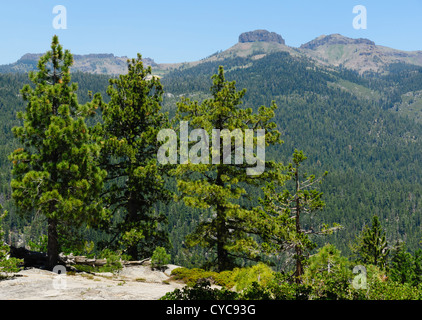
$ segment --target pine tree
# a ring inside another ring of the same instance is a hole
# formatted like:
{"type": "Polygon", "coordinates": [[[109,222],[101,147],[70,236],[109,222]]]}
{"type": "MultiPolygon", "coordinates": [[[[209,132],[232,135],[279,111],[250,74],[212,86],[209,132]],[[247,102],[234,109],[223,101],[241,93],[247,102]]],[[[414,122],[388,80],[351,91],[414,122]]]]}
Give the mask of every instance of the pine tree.
{"type": "Polygon", "coordinates": [[[371,221],[371,228],[367,224],[362,231],[357,237],[354,244],[351,247],[352,251],[358,260],[365,264],[371,264],[379,267],[384,269],[386,266],[387,260],[390,250],[387,243],[386,236],[381,226],[378,216],[374,215],[371,221]]]}
{"type": "MultiPolygon", "coordinates": [[[[250,231],[254,231],[250,219],[251,209],[241,202],[251,196],[246,190],[247,185],[252,190],[266,179],[271,179],[273,162],[265,161],[265,171],[260,174],[248,174],[250,166],[237,158],[239,149],[236,140],[239,138],[246,150],[246,130],[265,130],[263,137],[267,146],[278,143],[280,134],[271,120],[274,116],[275,102],[269,107],[260,107],[257,113],[253,114],[252,109],[246,109],[239,107],[246,90],[236,91],[235,82],[226,81],[223,67],[220,66],[217,74],[212,77],[213,83],[211,89],[212,97],[199,103],[184,97],[178,104],[178,120],[187,121],[191,129],[201,129],[205,130],[199,144],[204,143],[206,147],[200,148],[201,156],[196,155],[200,151],[193,146],[189,152],[189,159],[177,167],[175,173],[178,178],[178,189],[184,202],[187,206],[212,211],[212,216],[208,219],[201,221],[194,232],[187,237],[187,245],[192,246],[199,245],[216,253],[216,266],[218,271],[228,270],[234,266],[236,257],[256,259],[259,254],[255,240],[250,231]],[[234,147],[231,140],[224,141],[223,132],[226,128],[235,138],[234,147]],[[224,153],[221,160],[219,146],[224,146],[230,153],[224,153]],[[209,141],[212,136],[216,143],[211,146],[205,144],[209,141]],[[192,155],[200,159],[192,160],[192,155]],[[219,130],[219,135],[213,130],[219,130]]],[[[187,154],[181,145],[180,157],[184,158],[187,154]]],[[[254,144],[259,137],[254,137],[254,144]]],[[[196,133],[192,130],[191,135],[196,133]]]]}
{"type": "Polygon", "coordinates": [[[48,222],[48,268],[53,268],[57,263],[59,251],[58,226],[67,225],[77,227],[83,224],[94,225],[107,216],[99,198],[106,172],[98,168],[96,160],[99,154],[99,147],[92,139],[89,129],[85,123],[85,118],[95,112],[93,104],[80,105],[76,97],[77,84],[71,82],[70,68],[73,62],[73,57],[69,50],[64,51],[56,35],[52,40],[51,49],[38,61],[38,72],[30,72],[29,77],[36,88],[26,84],[21,91],[22,97],[27,102],[26,111],[18,113],[18,118],[23,120],[23,126],[13,128],[13,132],[22,146],[10,155],[10,159],[13,163],[12,195],[21,213],[44,215],[48,222]]]}
{"type": "Polygon", "coordinates": [[[414,283],[418,286],[421,282],[422,284],[422,249],[418,248],[420,249],[417,249],[413,256],[414,260],[414,267],[415,279],[414,283]]]}
{"type": "Polygon", "coordinates": [[[165,215],[155,213],[155,206],[158,202],[170,200],[170,193],[165,187],[165,177],[166,167],[157,165],[157,151],[160,145],[156,138],[159,130],[169,127],[168,115],[160,112],[163,92],[163,88],[158,77],[151,76],[151,67],[144,68],[140,54],[136,59],[128,60],[128,73],[110,81],[107,93],[110,97],[110,102],[106,104],[101,102],[103,125],[97,127],[97,132],[102,138],[101,162],[104,169],[108,172],[107,181],[107,188],[104,193],[106,203],[112,211],[114,224],[107,226],[115,235],[118,245],[123,246],[126,251],[133,259],[137,259],[139,255],[151,255],[156,246],[168,246],[168,236],[160,227],[160,223],[167,221],[165,215]]]}
{"type": "Polygon", "coordinates": [[[315,184],[320,183],[327,172],[317,179],[314,175],[309,175],[301,171],[301,164],[307,159],[302,151],[295,150],[292,158],[293,162],[284,167],[280,165],[278,167],[279,172],[278,179],[269,183],[263,188],[264,192],[264,197],[260,200],[262,207],[257,210],[256,221],[255,225],[263,240],[262,246],[264,250],[270,253],[279,253],[294,251],[295,271],[295,282],[300,283],[304,270],[304,263],[307,255],[316,245],[310,238],[311,235],[316,235],[329,234],[341,228],[337,223],[330,227],[324,223],[319,230],[314,230],[317,228],[309,223],[309,218],[324,207],[325,203],[322,199],[323,193],[315,188],[315,184]],[[302,220],[305,216],[308,221],[308,225],[306,230],[302,220]]]}
{"type": "Polygon", "coordinates": [[[421,249],[417,250],[414,255],[407,251],[406,245],[402,242],[397,244],[394,250],[393,258],[392,257],[388,272],[391,280],[396,281],[403,284],[406,283],[416,286],[420,283],[422,274],[421,269],[421,249]]]}

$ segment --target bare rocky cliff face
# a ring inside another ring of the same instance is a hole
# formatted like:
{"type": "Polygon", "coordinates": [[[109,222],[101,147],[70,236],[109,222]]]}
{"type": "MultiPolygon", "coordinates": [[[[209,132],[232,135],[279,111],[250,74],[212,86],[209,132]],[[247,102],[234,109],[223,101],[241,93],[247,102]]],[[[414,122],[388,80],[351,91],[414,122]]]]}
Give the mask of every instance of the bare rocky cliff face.
{"type": "Polygon", "coordinates": [[[266,30],[257,30],[253,31],[247,32],[241,34],[239,37],[239,42],[241,43],[254,42],[274,42],[279,43],[284,45],[285,41],[282,37],[282,36],[274,32],[270,32],[266,30]]]}

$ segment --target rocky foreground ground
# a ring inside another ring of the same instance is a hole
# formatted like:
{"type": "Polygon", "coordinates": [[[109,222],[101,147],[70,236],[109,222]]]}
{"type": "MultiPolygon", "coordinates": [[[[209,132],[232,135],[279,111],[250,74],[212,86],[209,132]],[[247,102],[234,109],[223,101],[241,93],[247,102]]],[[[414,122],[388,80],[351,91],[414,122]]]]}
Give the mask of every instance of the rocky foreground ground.
{"type": "Polygon", "coordinates": [[[33,268],[23,270],[6,279],[0,280],[0,300],[156,300],[174,289],[183,287],[185,285],[171,280],[170,275],[171,271],[178,266],[171,265],[164,271],[152,270],[150,266],[141,266],[124,267],[120,272],[115,274],[109,273],[97,273],[93,274],[85,273],[80,273],[61,275],[49,271],[33,268]]]}

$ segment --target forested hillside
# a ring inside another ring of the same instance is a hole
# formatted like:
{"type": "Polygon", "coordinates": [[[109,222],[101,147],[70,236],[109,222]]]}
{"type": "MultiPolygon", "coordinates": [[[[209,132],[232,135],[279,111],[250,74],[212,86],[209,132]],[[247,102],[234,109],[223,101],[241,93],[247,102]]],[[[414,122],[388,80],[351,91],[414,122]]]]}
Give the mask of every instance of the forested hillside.
{"type": "MultiPolygon", "coordinates": [[[[375,214],[379,217],[390,244],[402,239],[413,253],[418,248],[421,240],[422,186],[421,150],[422,125],[407,115],[401,107],[405,101],[403,97],[410,92],[422,90],[422,68],[409,65],[392,65],[385,75],[370,73],[361,76],[349,70],[318,67],[309,60],[293,57],[287,53],[281,52],[266,55],[259,59],[243,58],[239,57],[215,62],[204,62],[194,67],[177,69],[165,75],[161,80],[164,90],[163,111],[169,111],[170,119],[175,115],[177,102],[184,96],[201,101],[210,97],[211,76],[217,72],[219,65],[224,66],[226,80],[235,80],[237,89],[247,88],[242,106],[252,108],[255,113],[261,105],[269,106],[273,100],[277,105],[274,119],[284,144],[267,147],[266,158],[288,163],[295,149],[303,150],[308,158],[304,166],[306,170],[317,175],[329,171],[319,188],[324,194],[325,208],[305,223],[315,225],[339,223],[344,227],[333,234],[314,239],[321,246],[331,242],[346,255],[350,254],[349,245],[375,214]]],[[[25,105],[19,92],[23,85],[29,82],[27,74],[0,74],[0,121],[2,134],[0,138],[0,202],[10,213],[3,222],[7,240],[12,240],[13,244],[27,244],[31,241],[37,241],[46,228],[44,222],[38,217],[20,217],[11,199],[11,164],[7,156],[20,146],[10,130],[19,124],[15,113],[24,110],[25,105]]],[[[166,204],[157,204],[156,210],[164,213],[169,221],[162,226],[169,232],[170,243],[167,247],[174,263],[189,267],[200,266],[207,260],[201,248],[185,248],[185,236],[192,232],[199,221],[206,218],[204,211],[188,207],[181,202],[171,202],[166,204]]],[[[106,102],[109,98],[106,92],[108,76],[79,73],[72,73],[72,81],[79,84],[78,97],[81,104],[91,100],[87,91],[100,92],[106,102]]],[[[90,229],[84,233],[85,240],[97,243],[105,239],[101,232],[90,229]]],[[[175,181],[171,179],[167,182],[172,190],[176,190],[175,181]]],[[[98,116],[89,120],[91,125],[102,119],[98,116]]]]}
{"type": "Polygon", "coordinates": [[[275,53],[258,60],[239,58],[212,63],[204,63],[196,67],[169,73],[162,81],[167,92],[175,96],[184,95],[204,98],[209,92],[210,76],[220,64],[224,65],[228,79],[235,80],[238,88],[248,88],[243,102],[247,108],[268,105],[273,99],[278,106],[276,113],[276,122],[285,142],[281,146],[267,149],[267,155],[275,159],[282,159],[286,163],[295,148],[303,150],[308,157],[307,168],[311,172],[330,172],[321,186],[327,206],[320,215],[313,218],[319,222],[338,222],[345,228],[324,239],[319,239],[320,243],[332,242],[344,253],[349,252],[349,244],[374,215],[378,215],[390,241],[404,240],[412,250],[418,249],[421,238],[421,166],[421,139],[422,127],[410,117],[403,117],[395,108],[402,100],[402,94],[422,89],[420,67],[400,64],[391,66],[387,75],[368,74],[361,76],[354,72],[343,69],[331,70],[318,68],[309,61],[293,58],[286,53],[275,53]]]}

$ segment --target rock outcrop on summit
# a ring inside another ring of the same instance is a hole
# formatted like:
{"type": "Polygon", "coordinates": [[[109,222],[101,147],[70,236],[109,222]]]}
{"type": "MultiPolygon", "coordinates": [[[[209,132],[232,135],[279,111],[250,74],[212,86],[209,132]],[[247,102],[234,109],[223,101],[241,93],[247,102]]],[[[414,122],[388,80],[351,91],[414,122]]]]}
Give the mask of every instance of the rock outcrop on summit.
{"type": "Polygon", "coordinates": [[[282,37],[282,36],[274,32],[270,32],[266,30],[257,30],[253,31],[247,32],[241,34],[239,37],[239,42],[241,43],[254,42],[274,42],[279,43],[284,45],[285,41],[282,37]]]}

